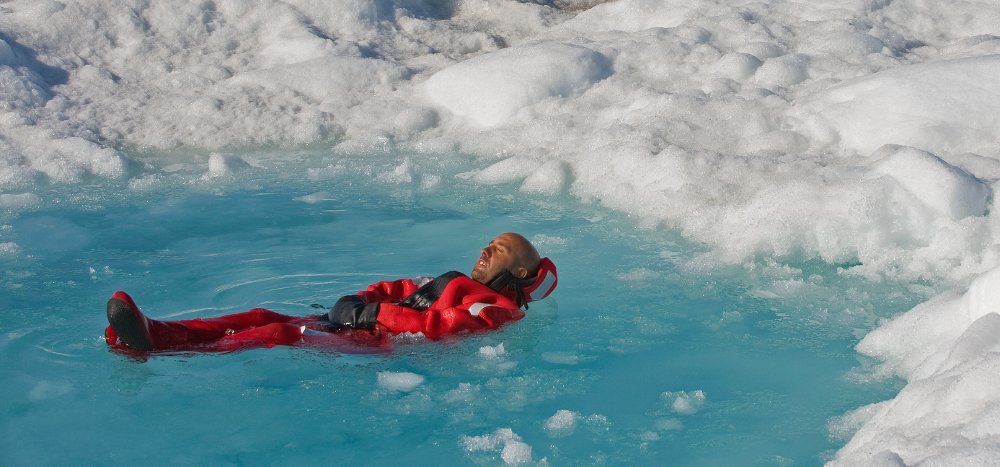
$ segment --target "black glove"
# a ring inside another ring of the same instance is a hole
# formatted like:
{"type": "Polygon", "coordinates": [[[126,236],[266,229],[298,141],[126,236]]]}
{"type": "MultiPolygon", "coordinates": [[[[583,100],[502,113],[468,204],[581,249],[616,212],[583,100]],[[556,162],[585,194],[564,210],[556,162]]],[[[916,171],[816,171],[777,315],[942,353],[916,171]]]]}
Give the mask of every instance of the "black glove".
{"type": "Polygon", "coordinates": [[[357,295],[348,295],[339,299],[337,303],[330,309],[327,315],[327,319],[333,326],[340,327],[346,327],[355,329],[374,330],[376,324],[379,311],[379,303],[366,303],[357,295]]]}

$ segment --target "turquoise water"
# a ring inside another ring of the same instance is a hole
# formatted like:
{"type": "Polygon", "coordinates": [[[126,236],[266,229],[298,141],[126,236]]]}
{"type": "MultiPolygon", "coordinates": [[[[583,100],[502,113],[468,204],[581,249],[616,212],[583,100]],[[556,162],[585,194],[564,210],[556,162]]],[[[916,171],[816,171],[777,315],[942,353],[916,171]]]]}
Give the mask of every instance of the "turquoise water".
{"type": "Polygon", "coordinates": [[[458,176],[462,162],[412,161],[423,177],[385,178],[399,159],[388,156],[339,162],[295,161],[207,182],[185,173],[163,172],[144,191],[130,191],[122,183],[94,182],[48,189],[40,195],[46,207],[4,214],[0,242],[17,242],[18,252],[0,257],[0,304],[5,312],[0,341],[0,465],[161,464],[221,465],[232,464],[502,464],[502,444],[484,439],[507,427],[531,449],[531,460],[556,465],[818,465],[845,441],[828,436],[827,420],[851,409],[893,396],[899,382],[860,383],[850,376],[864,366],[851,347],[878,318],[902,311],[921,299],[891,284],[870,284],[837,275],[835,266],[811,263],[694,272],[679,265],[701,251],[668,233],[636,229],[634,221],[570,199],[548,199],[517,195],[515,186],[481,187],[458,176]],[[128,291],[152,318],[177,319],[217,315],[261,306],[289,314],[310,314],[312,303],[328,304],[377,280],[471,269],[480,248],[496,234],[508,230],[523,232],[560,266],[560,287],[551,299],[532,305],[525,319],[498,332],[439,342],[398,338],[387,355],[354,355],[293,348],[262,349],[233,354],[156,357],[141,363],[109,352],[102,338],[105,299],[118,288],[128,291]],[[423,376],[421,385],[402,391],[380,383],[378,378],[405,372],[423,376]],[[704,404],[679,413],[670,405],[678,393],[704,393],[704,404]],[[545,422],[562,409],[577,413],[575,425],[552,428],[545,422]]]}

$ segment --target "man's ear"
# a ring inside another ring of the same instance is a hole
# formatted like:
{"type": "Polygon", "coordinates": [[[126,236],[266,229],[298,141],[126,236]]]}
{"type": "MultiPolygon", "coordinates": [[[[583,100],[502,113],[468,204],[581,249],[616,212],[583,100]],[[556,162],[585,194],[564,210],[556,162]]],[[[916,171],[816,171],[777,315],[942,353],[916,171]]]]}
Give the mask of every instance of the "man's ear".
{"type": "Polygon", "coordinates": [[[515,269],[514,274],[520,279],[524,279],[526,278],[528,274],[528,270],[524,267],[519,267],[515,269]]]}

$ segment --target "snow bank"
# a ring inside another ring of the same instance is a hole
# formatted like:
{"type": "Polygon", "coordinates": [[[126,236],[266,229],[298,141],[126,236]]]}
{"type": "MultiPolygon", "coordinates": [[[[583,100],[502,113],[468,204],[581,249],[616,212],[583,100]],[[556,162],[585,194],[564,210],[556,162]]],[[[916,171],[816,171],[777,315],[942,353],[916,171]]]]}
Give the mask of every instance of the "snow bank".
{"type": "Polygon", "coordinates": [[[585,47],[561,43],[543,43],[526,46],[513,47],[486,54],[449,66],[430,77],[425,84],[426,93],[433,102],[482,126],[491,127],[504,123],[523,109],[549,98],[569,97],[580,93],[610,74],[610,63],[604,56],[585,47]]]}
{"type": "Polygon", "coordinates": [[[871,465],[879,458],[900,458],[900,465],[994,465],[1000,458],[996,437],[1000,432],[1000,394],[996,390],[1000,382],[1000,291],[1000,267],[977,278],[964,293],[954,292],[943,294],[894,319],[868,335],[857,347],[860,352],[885,360],[885,369],[908,379],[908,385],[892,400],[874,407],[874,413],[839,453],[834,465],[871,465]]]}
{"type": "Polygon", "coordinates": [[[901,148],[884,157],[875,164],[875,171],[890,177],[912,195],[940,214],[954,220],[985,214],[990,193],[989,187],[979,180],[965,171],[946,162],[930,153],[910,148],[901,148]]]}
{"type": "Polygon", "coordinates": [[[869,153],[884,144],[899,144],[923,148],[934,152],[953,153],[967,152],[996,155],[998,150],[994,135],[1000,133],[1000,79],[1000,54],[931,62],[898,67],[849,81],[824,91],[805,103],[806,108],[828,122],[837,131],[844,146],[862,153],[869,153]]]}

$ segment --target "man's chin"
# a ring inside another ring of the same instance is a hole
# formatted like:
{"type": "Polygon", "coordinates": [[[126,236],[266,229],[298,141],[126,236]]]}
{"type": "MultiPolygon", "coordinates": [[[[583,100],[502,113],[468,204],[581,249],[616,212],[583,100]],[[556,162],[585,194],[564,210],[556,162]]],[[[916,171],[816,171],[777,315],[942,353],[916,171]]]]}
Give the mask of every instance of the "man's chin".
{"type": "Polygon", "coordinates": [[[476,270],[475,269],[471,272],[470,277],[474,280],[481,283],[485,283],[484,278],[484,274],[482,271],[476,270]]]}

